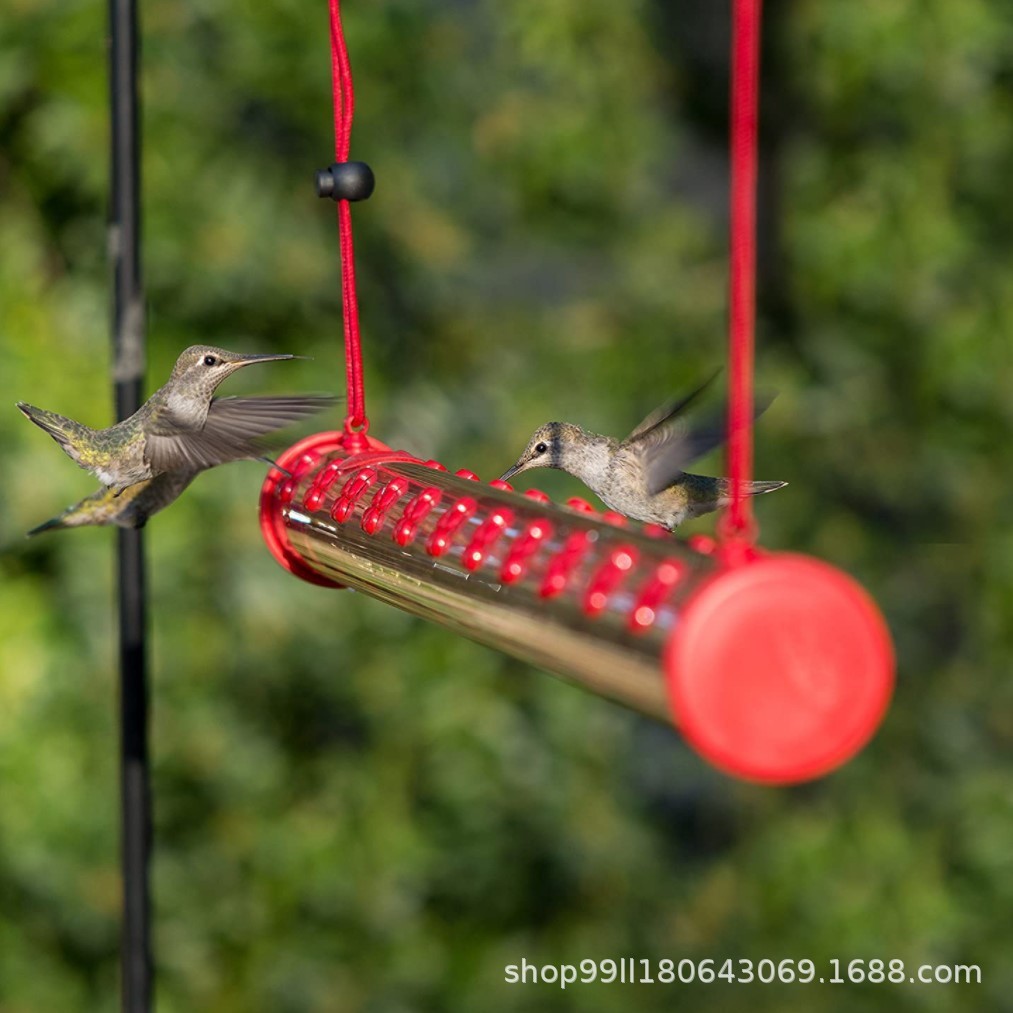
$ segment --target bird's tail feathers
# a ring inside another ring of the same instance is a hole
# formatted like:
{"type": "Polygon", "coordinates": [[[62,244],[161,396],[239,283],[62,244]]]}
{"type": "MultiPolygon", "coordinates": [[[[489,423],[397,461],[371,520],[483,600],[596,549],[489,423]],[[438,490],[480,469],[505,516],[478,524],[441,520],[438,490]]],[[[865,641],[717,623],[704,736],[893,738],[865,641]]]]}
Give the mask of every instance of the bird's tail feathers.
{"type": "MultiPolygon", "coordinates": [[[[752,496],[765,494],[785,487],[788,483],[784,481],[767,481],[759,480],[749,482],[745,491],[747,495],[752,496]]],[[[732,493],[731,481],[724,477],[719,483],[722,505],[726,505],[730,501],[732,493]]]]}
{"type": "Polygon", "coordinates": [[[47,530],[62,529],[73,526],[65,523],[64,514],[50,519],[38,525],[26,533],[26,537],[33,537],[47,530]]]}
{"type": "MultiPolygon", "coordinates": [[[[721,478],[685,473],[682,482],[687,495],[687,519],[728,507],[731,503],[732,483],[728,478],[721,478]]],[[[746,494],[752,496],[764,494],[782,488],[789,483],[781,481],[761,481],[747,482],[746,494]]]]}
{"type": "Polygon", "coordinates": [[[17,407],[28,419],[48,433],[59,443],[64,446],[69,445],[75,436],[80,436],[91,431],[87,427],[71,419],[50,411],[33,406],[23,402],[17,402],[17,407]]]}

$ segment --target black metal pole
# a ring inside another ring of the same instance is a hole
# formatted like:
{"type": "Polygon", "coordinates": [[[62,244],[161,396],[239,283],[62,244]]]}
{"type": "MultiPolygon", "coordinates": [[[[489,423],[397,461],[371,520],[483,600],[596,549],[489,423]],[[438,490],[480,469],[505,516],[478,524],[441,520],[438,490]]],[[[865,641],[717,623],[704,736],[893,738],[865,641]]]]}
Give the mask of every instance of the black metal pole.
{"type": "MultiPolygon", "coordinates": [[[[118,529],[118,587],[120,683],[121,834],[123,905],[121,948],[122,976],[122,1009],[127,1013],[147,1013],[151,1009],[152,975],[150,932],[149,862],[151,838],[151,810],[148,764],[148,697],[146,641],[146,588],[142,531],[118,529]]],[[[140,253],[138,43],[136,0],[109,0],[111,145],[110,252],[114,277],[113,310],[113,355],[116,410],[118,420],[131,415],[141,404],[144,367],[145,325],[140,253]]]]}

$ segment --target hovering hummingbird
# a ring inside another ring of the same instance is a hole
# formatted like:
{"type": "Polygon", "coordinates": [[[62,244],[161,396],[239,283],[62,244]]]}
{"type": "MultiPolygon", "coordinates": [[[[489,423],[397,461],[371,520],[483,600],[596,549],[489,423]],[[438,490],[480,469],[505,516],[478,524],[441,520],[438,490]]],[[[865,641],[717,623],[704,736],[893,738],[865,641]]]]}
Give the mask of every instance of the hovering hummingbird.
{"type": "MultiPolygon", "coordinates": [[[[696,475],[681,470],[685,465],[720,445],[725,439],[724,414],[716,412],[692,427],[680,416],[708,385],[709,381],[682,399],[661,406],[646,417],[622,442],[590,432],[570,423],[550,422],[537,429],[515,464],[500,477],[503,481],[531,468],[550,467],[562,470],[580,479],[612,509],[632,519],[658,524],[673,530],[684,521],[726,506],[732,497],[729,479],[696,475]]],[[[786,486],[784,481],[753,481],[747,487],[747,495],[767,493],[786,486]]],[[[766,408],[768,402],[757,406],[756,417],[766,408]]]]}
{"type": "Polygon", "coordinates": [[[144,480],[118,492],[106,486],[69,508],[62,513],[27,532],[28,538],[49,530],[87,526],[99,526],[114,525],[125,528],[142,528],[151,516],[172,503],[186,488],[201,470],[182,470],[171,472],[165,472],[153,478],[144,480]]]}
{"type": "MultiPolygon", "coordinates": [[[[259,438],[335,403],[333,398],[322,396],[267,396],[214,398],[215,389],[233,372],[252,363],[293,359],[297,356],[286,354],[243,355],[212,346],[190,346],[179,356],[167,383],[153,394],[133,415],[109,428],[97,430],[60,415],[18,401],[17,407],[32,421],[51,435],[79,466],[96,475],[104,486],[116,492],[166,473],[182,473],[190,475],[225,462],[244,459],[266,460],[259,438]]],[[[163,493],[173,484],[168,480],[158,487],[163,493]]]]}

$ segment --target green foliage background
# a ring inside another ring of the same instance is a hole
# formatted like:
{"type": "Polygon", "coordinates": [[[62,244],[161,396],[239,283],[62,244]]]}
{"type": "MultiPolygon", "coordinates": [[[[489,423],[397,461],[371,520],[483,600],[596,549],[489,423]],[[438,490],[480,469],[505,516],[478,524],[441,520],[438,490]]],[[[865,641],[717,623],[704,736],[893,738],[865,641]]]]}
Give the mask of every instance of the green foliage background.
{"type": "MultiPolygon", "coordinates": [[[[672,732],[365,598],[304,585],[282,573],[261,545],[255,507],[261,470],[242,463],[206,475],[148,528],[153,620],[156,952],[160,1011],[660,1010],[782,1010],[791,1000],[813,1010],[1013,1010],[1013,708],[1013,461],[1010,448],[1013,310],[1013,9],[1006,0],[770,0],[765,25],[760,380],[781,394],[758,428],[757,475],[792,483],[758,505],[766,545],[821,555],[860,577],[884,607],[901,662],[896,700],[876,741],[845,769],[813,785],[780,791],[734,782],[705,767],[672,732]],[[505,986],[503,965],[614,957],[878,958],[982,965],[982,986],[505,986]]],[[[711,0],[375,1],[345,5],[359,100],[352,154],[374,165],[378,191],[355,215],[371,416],[384,440],[491,476],[505,468],[536,424],[557,417],[616,434],[722,361],[725,300],[727,3],[711,0]]],[[[103,4],[10,0],[0,39],[0,589],[0,1008],[7,1013],[117,1008],[118,887],[112,533],[88,529],[23,541],[22,532],[92,490],[94,484],[12,408],[19,398],[101,425],[111,420],[105,215],[108,148],[103,4]]],[[[334,213],[312,194],[312,176],[332,150],[325,3],[143,2],[145,247],[151,388],[190,342],[315,357],[246,373],[231,390],[341,390],[342,365],[334,213]]],[[[543,482],[556,495],[581,491],[561,474],[543,482]]]]}

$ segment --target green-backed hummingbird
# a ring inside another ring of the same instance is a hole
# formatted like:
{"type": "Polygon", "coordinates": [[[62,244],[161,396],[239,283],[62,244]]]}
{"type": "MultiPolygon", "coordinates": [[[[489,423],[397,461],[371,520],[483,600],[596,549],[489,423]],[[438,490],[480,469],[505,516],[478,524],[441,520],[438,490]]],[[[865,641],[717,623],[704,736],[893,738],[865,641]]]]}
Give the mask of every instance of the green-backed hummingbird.
{"type": "Polygon", "coordinates": [[[79,466],[96,475],[104,486],[116,492],[166,473],[194,473],[226,462],[244,459],[265,459],[261,439],[290,423],[331,406],[335,399],[323,396],[267,396],[214,398],[215,389],[236,370],[254,363],[297,358],[287,354],[239,354],[212,346],[198,345],[187,348],[177,360],[169,379],[130,417],[106,429],[93,429],[66,417],[20,402],[16,406],[32,421],[50,434],[79,466]]]}

